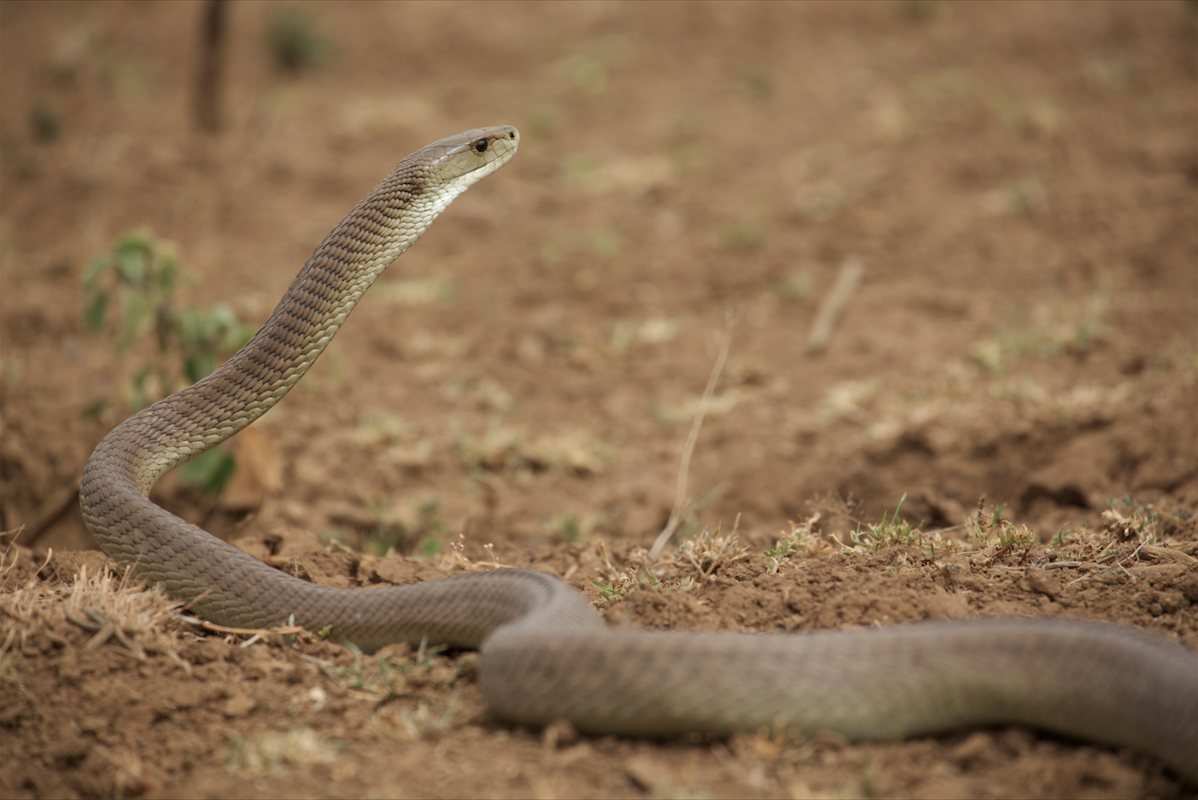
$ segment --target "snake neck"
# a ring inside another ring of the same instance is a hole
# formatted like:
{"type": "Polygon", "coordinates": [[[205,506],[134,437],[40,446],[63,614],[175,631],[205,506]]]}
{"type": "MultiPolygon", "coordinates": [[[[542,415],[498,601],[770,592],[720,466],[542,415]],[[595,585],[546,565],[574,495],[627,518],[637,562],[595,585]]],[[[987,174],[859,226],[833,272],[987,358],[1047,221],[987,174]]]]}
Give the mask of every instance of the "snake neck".
{"type": "Polygon", "coordinates": [[[230,438],[272,408],[313,365],[376,277],[424,233],[447,202],[437,197],[423,199],[424,173],[422,166],[404,161],[345,217],[312,254],[264,325],[248,344],[208,377],[146,408],[117,427],[98,445],[85,470],[84,481],[107,480],[146,497],[154,483],[165,473],[230,438]]]}
{"type": "Polygon", "coordinates": [[[220,543],[206,543],[205,533],[152,503],[147,497],[154,483],[166,472],[228,439],[273,407],[308,371],[377,276],[419,238],[458,194],[505,164],[515,154],[519,136],[513,127],[473,129],[428,145],[403,159],[327,236],[306,263],[264,325],[244,348],[207,378],[160,401],[119,425],[93,450],[80,485],[81,510],[88,529],[104,551],[119,563],[135,566],[149,582],[162,582],[175,597],[194,597],[196,591],[220,594],[209,605],[249,604],[236,580],[224,588],[199,586],[198,574],[209,580],[230,570],[255,571],[263,566],[220,543]]]}

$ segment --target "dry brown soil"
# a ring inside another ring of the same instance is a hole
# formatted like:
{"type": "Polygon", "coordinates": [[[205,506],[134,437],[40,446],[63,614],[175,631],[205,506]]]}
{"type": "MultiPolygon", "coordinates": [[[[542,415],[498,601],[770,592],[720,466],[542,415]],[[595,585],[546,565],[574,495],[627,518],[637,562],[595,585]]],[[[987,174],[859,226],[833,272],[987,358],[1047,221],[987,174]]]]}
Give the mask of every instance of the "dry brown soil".
{"type": "Polygon", "coordinates": [[[339,585],[428,579],[463,565],[448,546],[464,535],[466,558],[547,568],[600,600],[592,580],[606,580],[663,528],[673,506],[681,449],[731,316],[731,348],[687,473],[694,503],[682,533],[734,528],[749,558],[725,565],[699,589],[685,563],[663,569],[663,587],[605,605],[609,617],[647,626],[782,630],[881,625],[936,616],[1055,615],[1133,623],[1198,648],[1198,349],[1198,40],[1193,3],[1064,3],[303,5],[333,46],[325,63],[291,78],[273,69],[262,41],[270,5],[230,5],[222,133],[209,137],[193,130],[192,98],[202,6],[190,3],[3,3],[0,7],[0,337],[0,529],[19,544],[1,591],[31,604],[0,614],[0,796],[1180,796],[1187,788],[1150,758],[1011,728],[856,746],[828,737],[789,745],[749,736],[723,741],[639,742],[517,730],[488,721],[473,680],[473,655],[389,649],[390,678],[333,644],[270,637],[249,647],[172,621],[175,643],[138,656],[118,636],[97,647],[49,598],[107,561],[91,547],[73,498],[90,448],[126,414],[128,377],[153,354],[147,344],[121,356],[82,323],[82,270],[122,232],[142,228],[174,244],[191,276],[184,302],[225,303],[260,324],[321,236],[408,151],[469,126],[514,123],[524,134],[518,158],[468,194],[382,279],[299,389],[239,440],[239,474],[215,503],[168,475],[154,497],[178,514],[318,581],[339,585]],[[823,354],[808,351],[808,330],[848,259],[865,267],[823,354]],[[900,515],[926,532],[909,546],[852,547],[856,519],[875,524],[906,495],[900,515]],[[982,498],[1032,535],[1022,545],[972,544],[964,521],[982,498]],[[771,566],[763,552],[817,510],[822,545],[771,566]],[[325,544],[338,536],[355,552],[395,543],[398,554],[359,556],[325,544]]]}

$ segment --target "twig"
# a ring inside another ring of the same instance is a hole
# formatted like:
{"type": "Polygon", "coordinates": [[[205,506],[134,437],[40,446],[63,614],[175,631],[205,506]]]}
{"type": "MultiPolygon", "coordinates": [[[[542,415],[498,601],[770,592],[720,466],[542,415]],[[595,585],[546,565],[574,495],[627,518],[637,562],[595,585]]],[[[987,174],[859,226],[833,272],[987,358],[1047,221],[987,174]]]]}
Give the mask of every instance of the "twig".
{"type": "Polygon", "coordinates": [[[68,511],[78,508],[78,500],[79,486],[77,482],[69,486],[59,489],[33,511],[29,516],[22,532],[19,528],[13,542],[22,537],[20,544],[27,547],[32,547],[37,540],[47,531],[52,524],[68,511]]]}
{"type": "Polygon", "coordinates": [[[708,407],[728,355],[731,338],[731,331],[737,321],[730,317],[726,322],[726,334],[722,339],[720,350],[695,414],[690,432],[685,442],[679,468],[674,504],[669,518],[665,527],[655,540],[642,567],[646,573],[674,534],[682,520],[689,503],[687,492],[687,486],[690,460],[708,407]]]}
{"type": "Polygon", "coordinates": [[[226,6],[224,0],[209,0],[202,13],[200,52],[200,61],[196,76],[194,104],[194,118],[197,129],[207,133],[214,133],[220,130],[222,121],[221,106],[221,76],[224,64],[224,54],[226,6]]]}
{"type": "Polygon", "coordinates": [[[306,629],[299,626],[290,625],[275,629],[247,628],[240,628],[223,626],[203,619],[180,614],[178,618],[185,622],[199,627],[204,630],[217,633],[257,637],[266,634],[295,635],[306,632],[306,629]]]}
{"type": "Polygon", "coordinates": [[[855,290],[864,272],[864,266],[858,257],[849,257],[842,265],[836,282],[821,304],[811,328],[807,344],[808,352],[814,354],[822,353],[827,347],[835,325],[842,311],[855,290]]]}

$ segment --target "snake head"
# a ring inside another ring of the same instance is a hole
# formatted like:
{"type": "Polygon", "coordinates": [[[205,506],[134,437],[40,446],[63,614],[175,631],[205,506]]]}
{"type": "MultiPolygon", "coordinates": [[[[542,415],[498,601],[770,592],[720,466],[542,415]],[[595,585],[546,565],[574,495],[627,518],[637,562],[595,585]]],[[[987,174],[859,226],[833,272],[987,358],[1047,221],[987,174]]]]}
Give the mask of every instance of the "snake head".
{"type": "Polygon", "coordinates": [[[409,159],[423,161],[427,167],[426,181],[441,182],[453,187],[456,194],[463,191],[505,165],[516,153],[520,139],[518,130],[511,126],[495,126],[471,130],[437,141],[414,153],[409,159]]]}

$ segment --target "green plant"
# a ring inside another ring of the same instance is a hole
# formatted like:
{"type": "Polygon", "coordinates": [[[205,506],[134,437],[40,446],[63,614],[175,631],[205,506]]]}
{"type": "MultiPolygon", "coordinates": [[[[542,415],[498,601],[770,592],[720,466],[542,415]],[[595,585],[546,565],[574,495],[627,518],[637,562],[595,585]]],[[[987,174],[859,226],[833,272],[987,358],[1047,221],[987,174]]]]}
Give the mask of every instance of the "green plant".
{"type": "Polygon", "coordinates": [[[790,521],[790,531],[783,531],[774,548],[764,552],[768,572],[777,573],[785,560],[796,554],[809,558],[829,554],[836,551],[814,531],[814,525],[820,520],[822,513],[817,511],[800,523],[790,521]]]}
{"type": "Polygon", "coordinates": [[[764,551],[767,565],[767,571],[771,573],[777,573],[783,561],[800,551],[796,544],[800,543],[801,535],[795,536],[797,529],[792,522],[792,530],[788,533],[784,532],[781,537],[777,540],[774,548],[764,551]]]}
{"type": "Polygon", "coordinates": [[[421,541],[411,556],[418,560],[427,560],[435,557],[442,552],[442,544],[438,539],[429,537],[422,540],[421,541]]]}
{"type": "Polygon", "coordinates": [[[716,234],[720,245],[727,249],[740,250],[753,250],[762,246],[766,238],[766,231],[763,225],[755,221],[747,220],[727,222],[718,227],[716,234]]]}
{"type": "MultiPolygon", "coordinates": [[[[252,327],[241,321],[227,305],[218,303],[206,310],[193,305],[180,308],[174,301],[180,275],[180,260],[169,246],[145,233],[126,233],[118,238],[111,251],[92,260],[84,276],[85,303],[82,316],[92,331],[112,337],[117,356],[124,355],[130,346],[152,330],[157,352],[152,359],[134,369],[128,402],[134,412],[210,374],[218,363],[244,345],[253,333],[252,327]],[[112,306],[119,306],[115,326],[108,324],[112,306]]],[[[181,466],[180,477],[187,483],[202,486],[207,494],[219,492],[236,467],[232,455],[215,448],[181,466]]],[[[102,400],[89,410],[94,414],[103,404],[102,400]]]]}
{"type": "Polygon", "coordinates": [[[615,582],[604,582],[597,580],[592,580],[591,583],[597,588],[600,595],[599,600],[595,602],[595,605],[601,607],[607,603],[621,599],[629,593],[635,588],[636,584],[630,581],[617,586],[615,582]]]}
{"type": "Polygon", "coordinates": [[[771,558],[784,558],[798,551],[793,544],[785,534],[776,542],[776,548],[764,551],[764,555],[771,558]]]}
{"type": "MultiPolygon", "coordinates": [[[[984,509],[984,497],[979,502],[977,518],[969,523],[969,527],[979,544],[986,544],[992,534],[996,537],[999,549],[1004,551],[1022,545],[1030,545],[1037,539],[1026,525],[1017,525],[1011,521],[1002,519],[1001,515],[1007,506],[999,506],[988,516],[984,509]]],[[[1062,535],[1058,532],[1058,538],[1062,535]]]]}
{"type": "Polygon", "coordinates": [[[361,534],[357,539],[358,546],[362,551],[378,557],[384,557],[394,551],[412,555],[417,558],[431,558],[441,550],[440,538],[444,535],[445,523],[440,514],[440,501],[434,498],[423,499],[416,502],[414,509],[414,518],[395,519],[390,516],[381,497],[367,497],[364,501],[367,510],[374,518],[373,528],[361,534]]]}
{"type": "Polygon", "coordinates": [[[277,68],[295,75],[302,70],[320,64],[327,58],[330,48],[329,40],[319,31],[311,16],[305,11],[297,7],[287,7],[278,10],[271,15],[266,28],[266,45],[277,68]]]}
{"type": "Polygon", "coordinates": [[[584,531],[584,527],[577,514],[568,513],[549,521],[548,526],[556,535],[559,540],[568,543],[578,543],[583,541],[589,531],[584,531]]]}
{"type": "Polygon", "coordinates": [[[610,512],[602,511],[600,512],[580,515],[573,512],[567,512],[547,518],[544,523],[546,530],[558,541],[573,544],[580,544],[588,541],[599,531],[610,530],[613,520],[610,512]]]}
{"type": "Polygon", "coordinates": [[[642,571],[638,579],[634,580],[631,574],[619,574],[611,583],[592,579],[591,583],[598,589],[600,598],[592,604],[601,609],[607,603],[622,599],[630,594],[642,584],[651,588],[661,587],[661,580],[646,571],[642,571]]]}
{"type": "MultiPolygon", "coordinates": [[[[420,674],[431,670],[431,658],[419,658],[414,664],[403,661],[393,666],[387,656],[381,654],[371,660],[373,669],[368,668],[365,656],[358,647],[350,645],[354,660],[353,666],[341,668],[321,665],[325,674],[342,682],[347,688],[379,697],[385,701],[402,696],[406,691],[407,677],[415,670],[419,670],[420,674]]],[[[421,656],[429,655],[422,651],[421,656]]],[[[441,648],[433,651],[440,653],[441,648]]]]}
{"type": "Polygon", "coordinates": [[[871,547],[875,551],[885,546],[894,545],[913,546],[920,542],[922,523],[913,527],[908,522],[899,519],[899,514],[907,496],[904,492],[888,521],[885,511],[880,522],[867,524],[863,530],[860,524],[849,536],[855,545],[871,547]]]}
{"type": "Polygon", "coordinates": [[[815,292],[811,276],[807,270],[802,268],[794,268],[788,272],[772,286],[775,297],[785,302],[796,303],[806,303],[810,302],[815,292]]]}
{"type": "Polygon", "coordinates": [[[756,101],[767,101],[773,96],[775,89],[775,80],[773,75],[765,69],[760,67],[755,67],[744,71],[741,75],[739,82],[741,91],[749,98],[756,101]]]}
{"type": "Polygon", "coordinates": [[[777,573],[779,570],[783,561],[797,551],[792,542],[784,535],[777,542],[775,548],[765,551],[767,567],[767,571],[771,573],[777,573]]]}

